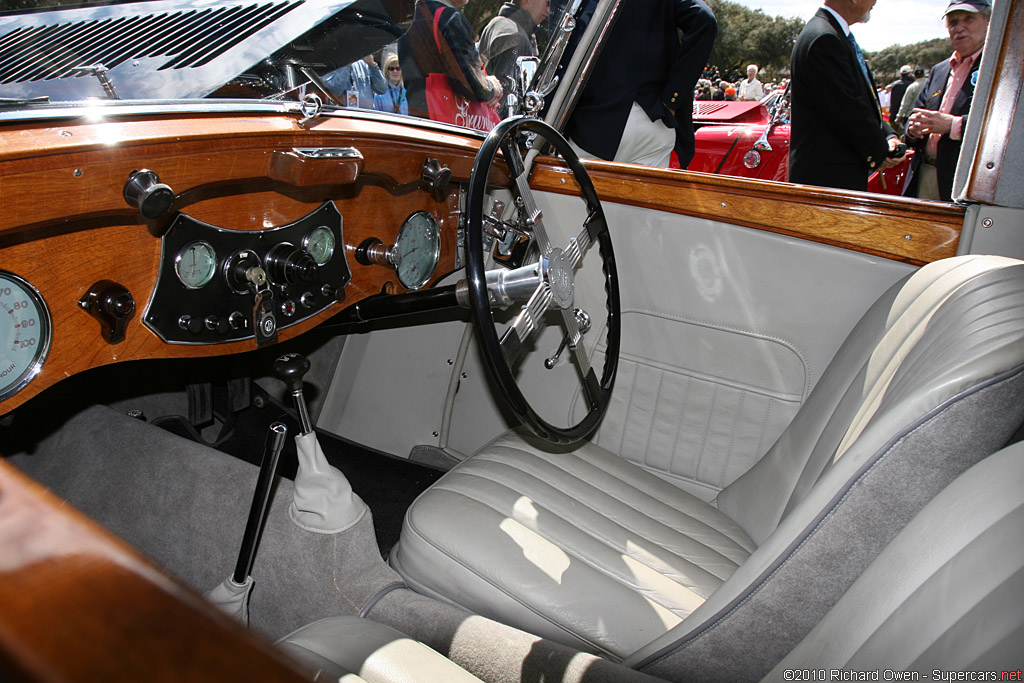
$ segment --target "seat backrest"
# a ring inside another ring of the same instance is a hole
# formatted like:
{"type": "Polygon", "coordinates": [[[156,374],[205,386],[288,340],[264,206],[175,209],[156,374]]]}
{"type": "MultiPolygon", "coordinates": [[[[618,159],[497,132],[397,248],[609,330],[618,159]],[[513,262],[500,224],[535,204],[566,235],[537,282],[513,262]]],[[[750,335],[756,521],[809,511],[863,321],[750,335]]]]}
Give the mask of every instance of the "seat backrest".
{"type": "Polygon", "coordinates": [[[989,255],[951,258],[928,265],[894,286],[873,305],[855,327],[788,428],[757,465],[720,493],[716,504],[760,545],[753,555],[685,621],[626,660],[645,672],[677,680],[718,671],[722,680],[757,680],[771,669],[814,626],[896,533],[933,497],[969,466],[1004,446],[1024,418],[1024,262],[989,255]]]}
{"type": "Polygon", "coordinates": [[[1011,259],[975,256],[949,259],[926,266],[893,287],[869,309],[847,339],[789,427],[757,465],[718,495],[718,507],[740,524],[757,543],[765,541],[781,521],[839,459],[877,451],[885,442],[927,416],[929,412],[976,384],[1024,362],[1019,339],[1024,315],[1021,296],[1024,264],[1011,259]]]}
{"type": "Polygon", "coordinates": [[[1024,638],[1024,509],[1024,443],[1018,443],[990,456],[970,469],[934,498],[891,542],[814,629],[768,676],[769,680],[784,680],[786,669],[844,669],[850,671],[915,671],[929,675],[935,670],[1017,672],[1010,680],[1019,680],[1024,638]]]}

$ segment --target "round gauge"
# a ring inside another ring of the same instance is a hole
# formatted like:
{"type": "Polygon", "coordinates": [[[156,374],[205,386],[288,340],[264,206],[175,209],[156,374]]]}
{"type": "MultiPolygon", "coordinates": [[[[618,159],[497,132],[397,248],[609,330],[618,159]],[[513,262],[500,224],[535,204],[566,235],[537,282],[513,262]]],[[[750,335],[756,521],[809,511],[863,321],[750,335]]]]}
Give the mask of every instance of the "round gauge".
{"type": "Polygon", "coordinates": [[[203,241],[197,241],[189,244],[181,249],[175,259],[175,271],[181,283],[190,289],[198,289],[210,282],[216,272],[217,258],[215,251],[211,245],[203,241]]]}
{"type": "Polygon", "coordinates": [[[408,217],[401,227],[391,253],[393,263],[396,269],[399,281],[406,289],[417,289],[423,287],[433,275],[439,260],[440,250],[440,234],[438,224],[432,215],[425,211],[419,211],[408,217]]]}
{"type": "Polygon", "coordinates": [[[49,350],[51,338],[51,319],[45,303],[35,288],[22,278],[4,271],[0,271],[0,367],[0,400],[6,399],[18,392],[38,374],[49,350]]]}
{"type": "Polygon", "coordinates": [[[304,239],[303,243],[303,247],[312,255],[318,266],[323,266],[329,261],[333,254],[335,249],[335,239],[334,234],[328,226],[319,226],[311,231],[304,239]]]}

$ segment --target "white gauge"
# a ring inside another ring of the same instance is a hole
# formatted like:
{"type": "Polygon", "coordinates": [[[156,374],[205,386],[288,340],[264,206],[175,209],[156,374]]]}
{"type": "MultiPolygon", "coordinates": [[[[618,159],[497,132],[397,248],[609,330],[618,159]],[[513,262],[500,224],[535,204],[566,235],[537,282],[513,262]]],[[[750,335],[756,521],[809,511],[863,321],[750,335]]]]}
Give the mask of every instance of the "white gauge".
{"type": "Polygon", "coordinates": [[[435,272],[440,257],[440,234],[438,225],[434,217],[426,211],[420,211],[409,216],[400,228],[395,244],[389,252],[400,283],[408,289],[417,289],[426,285],[435,272]]]}
{"type": "Polygon", "coordinates": [[[0,271],[0,365],[0,400],[4,400],[17,393],[39,373],[50,347],[51,337],[51,318],[45,303],[34,287],[25,280],[9,272],[0,271]]]}
{"type": "Polygon", "coordinates": [[[213,277],[217,268],[217,257],[214,249],[209,243],[202,241],[195,241],[183,247],[176,257],[174,266],[176,274],[181,283],[190,289],[198,289],[207,284],[213,277]]]}
{"type": "Polygon", "coordinates": [[[323,266],[329,261],[334,252],[336,243],[334,234],[329,227],[322,225],[312,230],[304,239],[303,247],[312,255],[318,266],[323,266]]]}

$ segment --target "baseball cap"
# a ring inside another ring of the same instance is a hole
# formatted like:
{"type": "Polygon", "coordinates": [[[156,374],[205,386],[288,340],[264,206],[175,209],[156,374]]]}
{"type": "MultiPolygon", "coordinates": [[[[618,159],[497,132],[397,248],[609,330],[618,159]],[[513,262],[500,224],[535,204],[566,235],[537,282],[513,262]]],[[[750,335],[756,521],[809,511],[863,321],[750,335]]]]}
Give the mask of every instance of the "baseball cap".
{"type": "Polygon", "coordinates": [[[943,17],[954,11],[963,11],[977,13],[983,8],[991,8],[991,4],[990,0],[951,0],[944,13],[943,17]]]}
{"type": "Polygon", "coordinates": [[[900,74],[903,75],[907,75],[911,74],[913,70],[911,66],[909,65],[903,65],[900,69],[900,74]]]}

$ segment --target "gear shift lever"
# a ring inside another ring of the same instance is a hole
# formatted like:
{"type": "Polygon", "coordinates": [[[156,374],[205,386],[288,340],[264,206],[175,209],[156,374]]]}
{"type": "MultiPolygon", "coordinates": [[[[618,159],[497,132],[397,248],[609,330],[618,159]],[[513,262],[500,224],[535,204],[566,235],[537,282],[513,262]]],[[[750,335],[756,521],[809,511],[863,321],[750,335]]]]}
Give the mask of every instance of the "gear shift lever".
{"type": "Polygon", "coordinates": [[[311,532],[329,534],[337,533],[349,528],[358,522],[367,510],[365,503],[354,493],[349,482],[341,472],[328,463],[318,441],[310,419],[303,393],[303,378],[310,368],[308,358],[296,353],[288,353],[275,360],[272,369],[275,376],[285,384],[295,403],[301,425],[302,433],[295,437],[298,459],[298,468],[294,482],[294,496],[288,511],[289,517],[299,527],[311,532]]]}
{"type": "Polygon", "coordinates": [[[276,359],[273,364],[272,369],[274,376],[285,384],[288,391],[294,399],[303,434],[310,434],[313,430],[303,393],[303,379],[311,366],[309,360],[303,355],[296,353],[288,353],[276,359]]]}

